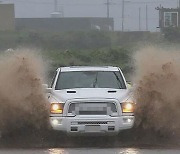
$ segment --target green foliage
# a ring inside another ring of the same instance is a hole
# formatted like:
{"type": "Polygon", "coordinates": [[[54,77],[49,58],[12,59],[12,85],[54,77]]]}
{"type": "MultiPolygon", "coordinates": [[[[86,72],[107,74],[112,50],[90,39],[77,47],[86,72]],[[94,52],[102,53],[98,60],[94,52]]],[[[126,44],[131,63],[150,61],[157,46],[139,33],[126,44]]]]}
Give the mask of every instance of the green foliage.
{"type": "Polygon", "coordinates": [[[53,33],[49,32],[27,31],[14,31],[9,32],[0,32],[0,49],[15,48],[19,46],[31,46],[38,47],[45,50],[65,50],[69,49],[78,50],[84,49],[85,50],[89,49],[110,48],[113,46],[117,47],[118,46],[122,46],[127,47],[134,46],[134,44],[136,44],[140,41],[149,41],[156,40],[157,42],[157,36],[149,32],[116,32],[94,31],[75,31],[63,32],[53,33]]]}
{"type": "Polygon", "coordinates": [[[131,71],[131,62],[130,64],[131,58],[131,52],[123,48],[100,48],[102,49],[90,50],[77,50],[57,51],[50,51],[52,52],[47,51],[45,55],[46,55],[51,62],[52,70],[54,70],[58,67],[63,66],[75,65],[79,66],[82,65],[97,66],[101,66],[106,65],[106,66],[110,65],[113,66],[117,66],[121,67],[124,73],[127,74],[131,71]]]}
{"type": "Polygon", "coordinates": [[[63,33],[59,35],[53,36],[51,36],[47,43],[49,42],[49,47],[55,49],[59,48],[64,49],[92,49],[96,48],[107,47],[111,45],[111,41],[109,37],[104,33],[102,32],[93,31],[89,32],[71,32],[63,33]]]}
{"type": "MultiPolygon", "coordinates": [[[[32,46],[39,47],[43,49],[55,50],[60,49],[66,50],[67,49],[92,49],[106,47],[110,47],[111,45],[111,40],[109,36],[104,32],[92,31],[85,32],[83,31],[75,32],[71,32],[53,33],[46,33],[30,31],[28,32],[22,32],[16,33],[17,44],[15,45],[20,46],[18,45],[32,46]]],[[[8,42],[9,38],[8,39],[4,39],[4,41],[8,42]]]]}

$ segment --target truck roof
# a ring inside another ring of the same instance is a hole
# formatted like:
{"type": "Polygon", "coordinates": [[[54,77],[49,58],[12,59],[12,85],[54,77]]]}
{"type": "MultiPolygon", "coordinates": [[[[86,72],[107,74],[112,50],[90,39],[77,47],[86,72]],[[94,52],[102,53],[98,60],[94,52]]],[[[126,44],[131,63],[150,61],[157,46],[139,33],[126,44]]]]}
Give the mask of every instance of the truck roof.
{"type": "Polygon", "coordinates": [[[61,67],[57,69],[61,70],[61,72],[77,71],[119,71],[119,67],[107,66],[71,66],[67,67],[61,67]]]}

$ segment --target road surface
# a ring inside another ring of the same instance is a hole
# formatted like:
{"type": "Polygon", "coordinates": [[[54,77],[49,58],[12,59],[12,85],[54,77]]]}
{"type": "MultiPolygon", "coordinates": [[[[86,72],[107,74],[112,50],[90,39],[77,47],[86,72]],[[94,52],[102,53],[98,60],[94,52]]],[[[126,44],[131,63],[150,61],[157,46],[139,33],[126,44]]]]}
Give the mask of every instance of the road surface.
{"type": "Polygon", "coordinates": [[[168,149],[145,149],[127,148],[111,148],[107,149],[89,148],[73,148],[69,149],[58,148],[54,149],[23,149],[25,150],[19,149],[13,149],[9,150],[9,149],[0,150],[0,154],[158,154],[180,154],[180,150],[168,149]]]}

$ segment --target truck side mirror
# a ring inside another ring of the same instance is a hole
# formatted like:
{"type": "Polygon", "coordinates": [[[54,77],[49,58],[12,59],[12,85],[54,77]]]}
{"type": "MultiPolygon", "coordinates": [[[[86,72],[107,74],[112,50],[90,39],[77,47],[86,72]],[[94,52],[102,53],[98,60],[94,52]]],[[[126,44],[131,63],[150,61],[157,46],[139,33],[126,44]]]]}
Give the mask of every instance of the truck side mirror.
{"type": "Polygon", "coordinates": [[[51,93],[52,89],[53,88],[48,88],[48,85],[46,84],[44,84],[42,85],[44,90],[45,90],[45,93],[51,93]]]}
{"type": "Polygon", "coordinates": [[[52,92],[52,88],[46,88],[46,93],[51,93],[52,92]]]}
{"type": "Polygon", "coordinates": [[[127,88],[130,89],[132,88],[132,84],[131,81],[127,81],[127,88]]]}

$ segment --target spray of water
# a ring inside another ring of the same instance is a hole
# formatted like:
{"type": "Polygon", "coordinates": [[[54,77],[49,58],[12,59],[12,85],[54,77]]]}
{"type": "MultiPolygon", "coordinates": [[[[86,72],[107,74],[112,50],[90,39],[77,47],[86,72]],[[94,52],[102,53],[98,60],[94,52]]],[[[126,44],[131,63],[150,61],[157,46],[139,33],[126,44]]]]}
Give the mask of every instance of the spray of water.
{"type": "Polygon", "coordinates": [[[33,51],[26,49],[18,49],[2,55],[1,54],[0,63],[0,132],[10,132],[19,130],[24,129],[36,129],[47,128],[48,124],[48,104],[44,94],[44,91],[42,85],[43,81],[42,74],[43,68],[42,61],[33,51]]]}
{"type": "MultiPolygon", "coordinates": [[[[147,47],[136,53],[135,57],[136,67],[136,72],[134,80],[135,85],[134,96],[137,103],[136,110],[136,127],[137,133],[142,134],[142,132],[153,134],[173,135],[180,136],[180,70],[180,53],[177,51],[166,51],[163,49],[152,47],[147,47]]],[[[43,65],[42,61],[33,51],[25,49],[19,49],[1,56],[0,61],[0,132],[10,132],[20,130],[37,129],[42,130],[48,127],[48,104],[44,94],[44,90],[42,86],[43,80],[42,76],[43,72],[43,65]]],[[[135,136],[138,134],[130,134],[135,136]]],[[[29,138],[27,140],[29,143],[29,138]]]]}
{"type": "Polygon", "coordinates": [[[180,74],[180,53],[177,51],[170,51],[159,48],[153,47],[147,47],[136,53],[135,58],[136,63],[135,88],[134,96],[137,103],[136,114],[136,127],[142,131],[143,130],[149,131],[152,133],[150,135],[154,134],[159,135],[168,135],[172,136],[174,135],[179,136],[180,134],[180,74]]]}

